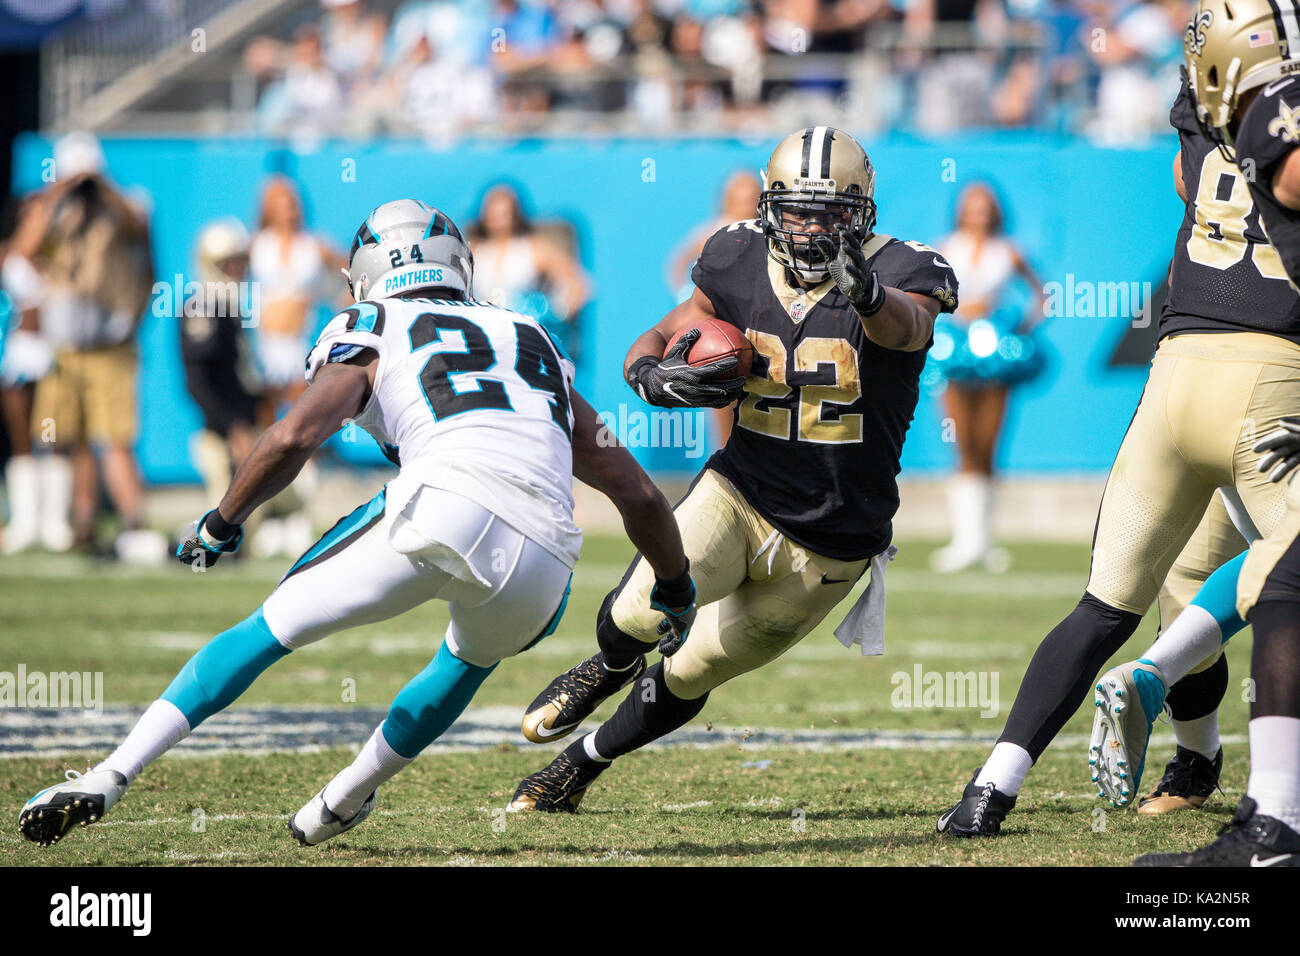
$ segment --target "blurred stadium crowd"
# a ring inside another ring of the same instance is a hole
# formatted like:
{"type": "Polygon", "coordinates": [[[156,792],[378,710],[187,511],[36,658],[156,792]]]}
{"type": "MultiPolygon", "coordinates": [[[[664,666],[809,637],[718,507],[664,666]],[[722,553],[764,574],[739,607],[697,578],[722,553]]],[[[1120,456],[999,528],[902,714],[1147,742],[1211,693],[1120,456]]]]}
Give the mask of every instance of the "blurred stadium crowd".
{"type": "Polygon", "coordinates": [[[907,128],[930,134],[968,128],[1021,127],[1082,131],[1102,141],[1132,141],[1164,126],[1166,105],[1176,91],[1182,32],[1190,7],[1186,0],[530,0],[409,0],[394,7],[379,0],[321,0],[319,10],[303,9],[280,37],[258,36],[244,47],[244,65],[259,83],[256,125],[260,133],[294,135],[413,133],[444,142],[464,133],[519,134],[535,131],[743,132],[792,127],[814,116],[858,129],[907,128]]]}

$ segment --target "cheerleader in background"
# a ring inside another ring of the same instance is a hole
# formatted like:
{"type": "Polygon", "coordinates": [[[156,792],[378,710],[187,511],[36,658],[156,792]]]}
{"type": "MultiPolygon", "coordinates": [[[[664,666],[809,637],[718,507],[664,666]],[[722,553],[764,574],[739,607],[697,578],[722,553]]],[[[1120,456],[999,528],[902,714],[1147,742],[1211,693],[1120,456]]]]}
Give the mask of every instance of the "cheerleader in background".
{"type": "Polygon", "coordinates": [[[53,551],[65,551],[72,545],[73,533],[67,518],[67,502],[71,495],[72,472],[66,458],[50,454],[33,455],[31,424],[35,385],[49,370],[53,361],[52,349],[39,333],[39,309],[44,293],[44,282],[33,263],[45,228],[44,217],[38,215],[32,199],[22,200],[16,210],[17,222],[9,240],[0,244],[0,404],[10,440],[10,454],[5,470],[9,516],[3,543],[5,553],[17,553],[39,543],[53,551]]]}
{"type": "Polygon", "coordinates": [[[488,189],[481,202],[477,220],[466,230],[474,258],[473,296],[477,299],[527,314],[537,319],[574,358],[578,355],[577,318],[590,299],[589,283],[580,265],[565,249],[533,227],[525,215],[519,195],[509,185],[499,184],[488,189]]]}
{"type": "Polygon", "coordinates": [[[943,390],[946,412],[956,436],[960,468],[948,483],[952,541],[931,555],[931,565],[935,571],[952,572],[982,564],[987,570],[1002,571],[1010,565],[1007,551],[994,546],[992,530],[994,466],[1011,386],[1039,375],[1045,362],[1042,346],[1032,334],[1043,315],[1042,284],[1013,242],[1003,235],[1003,211],[991,187],[981,183],[969,185],[959,197],[955,230],[937,246],[956,272],[962,287],[959,310],[937,323],[925,383],[933,391],[943,390]],[[1034,307],[1027,313],[1001,308],[1008,287],[1018,276],[1030,287],[1034,307]]]}
{"type": "MultiPolygon", "coordinates": [[[[330,283],[348,264],[347,259],[305,228],[302,203],[295,185],[284,176],[274,176],[263,192],[258,229],[249,248],[249,273],[256,286],[261,305],[256,321],[255,356],[262,383],[257,426],[263,430],[275,421],[280,409],[293,403],[305,389],[304,360],[316,330],[316,306],[329,296],[330,283]]],[[[315,484],[316,470],[310,463],[290,487],[273,499],[258,532],[252,539],[252,553],[258,557],[300,554],[310,546],[315,535],[304,507],[315,484]]]]}

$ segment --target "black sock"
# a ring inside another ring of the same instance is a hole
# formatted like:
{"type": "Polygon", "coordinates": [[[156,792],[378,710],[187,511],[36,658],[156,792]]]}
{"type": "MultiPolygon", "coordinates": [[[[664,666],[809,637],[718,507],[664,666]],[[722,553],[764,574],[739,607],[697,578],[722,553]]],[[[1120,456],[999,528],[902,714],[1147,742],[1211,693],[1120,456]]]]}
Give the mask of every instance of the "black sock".
{"type": "Polygon", "coordinates": [[[611,760],[641,747],[684,725],[702,710],[709,694],[693,700],[684,700],[673,695],[666,685],[662,660],[648,669],[643,676],[634,682],[629,693],[613,715],[596,731],[595,746],[601,756],[611,760]]]}
{"type": "Polygon", "coordinates": [[[1033,655],[1010,712],[1000,742],[1006,741],[1024,747],[1035,761],[1081,704],[1105,662],[1132,636],[1142,616],[1112,607],[1086,593],[1073,611],[1046,636],[1033,655]]]}
{"type": "Polygon", "coordinates": [[[1255,698],[1251,707],[1251,717],[1276,716],[1300,718],[1300,603],[1294,600],[1265,599],[1255,606],[1250,616],[1253,633],[1251,672],[1255,685],[1255,698]]]}
{"type": "Polygon", "coordinates": [[[622,586],[621,585],[606,596],[598,614],[597,623],[597,641],[607,667],[612,670],[624,670],[654,646],[640,641],[620,629],[612,620],[612,606],[622,586]]]}
{"type": "Polygon", "coordinates": [[[1216,662],[1205,670],[1185,676],[1171,687],[1165,699],[1174,720],[1187,721],[1206,716],[1217,710],[1226,693],[1229,681],[1229,670],[1226,656],[1221,654],[1216,662]]]}

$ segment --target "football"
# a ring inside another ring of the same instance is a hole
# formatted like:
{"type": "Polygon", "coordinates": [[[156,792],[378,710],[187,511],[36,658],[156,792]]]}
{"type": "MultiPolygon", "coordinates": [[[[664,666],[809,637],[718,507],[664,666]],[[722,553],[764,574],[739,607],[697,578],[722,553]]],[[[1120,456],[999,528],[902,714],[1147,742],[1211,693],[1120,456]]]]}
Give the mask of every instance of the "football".
{"type": "Polygon", "coordinates": [[[671,349],[685,333],[694,328],[700,330],[700,337],[691,347],[687,355],[690,366],[698,366],[734,355],[740,362],[736,371],[724,373],[720,378],[747,377],[752,367],[753,351],[751,344],[741,331],[732,325],[717,319],[706,318],[683,329],[673,336],[666,351],[671,349]]]}

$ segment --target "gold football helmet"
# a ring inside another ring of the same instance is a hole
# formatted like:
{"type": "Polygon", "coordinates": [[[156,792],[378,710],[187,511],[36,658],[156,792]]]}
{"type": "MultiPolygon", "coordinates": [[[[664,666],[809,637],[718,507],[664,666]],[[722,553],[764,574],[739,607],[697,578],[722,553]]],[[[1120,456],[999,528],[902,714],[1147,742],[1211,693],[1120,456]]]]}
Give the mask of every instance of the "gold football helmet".
{"type": "Polygon", "coordinates": [[[1241,94],[1300,70],[1300,3],[1295,0],[1199,0],[1191,15],[1184,36],[1184,55],[1198,120],[1209,139],[1229,151],[1233,144],[1233,120],[1241,94]]]}
{"type": "Polygon", "coordinates": [[[783,139],[773,152],[763,173],[763,186],[758,207],[771,257],[806,281],[820,282],[829,274],[824,241],[814,243],[817,237],[829,237],[833,250],[838,250],[841,230],[860,242],[870,235],[875,222],[874,169],[863,147],[849,134],[825,125],[798,130],[783,139]]]}

